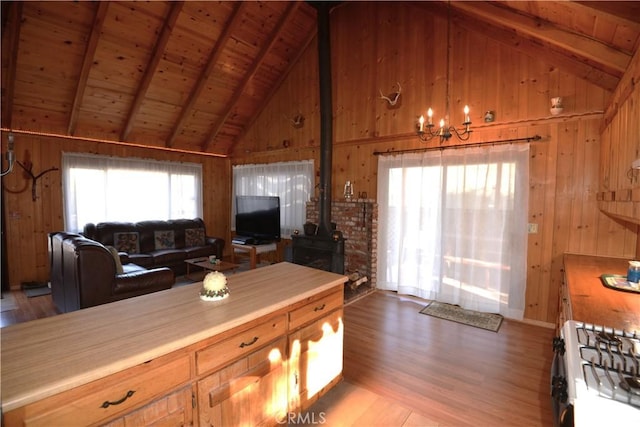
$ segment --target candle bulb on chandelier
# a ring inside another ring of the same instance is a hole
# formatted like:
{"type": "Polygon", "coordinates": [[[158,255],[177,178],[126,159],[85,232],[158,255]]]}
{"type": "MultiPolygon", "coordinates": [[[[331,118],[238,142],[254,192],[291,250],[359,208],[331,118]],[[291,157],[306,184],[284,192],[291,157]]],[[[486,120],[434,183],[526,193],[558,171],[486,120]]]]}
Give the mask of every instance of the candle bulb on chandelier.
{"type": "Polygon", "coordinates": [[[419,122],[418,132],[424,132],[424,120],[425,122],[424,116],[421,115],[419,118],[418,122],[419,122]]]}
{"type": "Polygon", "coordinates": [[[433,112],[431,108],[429,108],[427,112],[428,118],[428,124],[430,125],[434,124],[432,122],[433,112]]]}
{"type": "Polygon", "coordinates": [[[464,107],[465,120],[465,124],[471,123],[469,113],[470,111],[468,106],[466,104],[464,107]]]}

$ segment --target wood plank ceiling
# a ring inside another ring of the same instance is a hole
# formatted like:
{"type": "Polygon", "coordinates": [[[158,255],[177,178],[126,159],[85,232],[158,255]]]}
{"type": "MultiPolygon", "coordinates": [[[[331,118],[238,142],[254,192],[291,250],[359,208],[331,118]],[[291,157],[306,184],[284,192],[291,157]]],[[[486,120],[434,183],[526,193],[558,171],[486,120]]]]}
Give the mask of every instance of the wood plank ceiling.
{"type": "MultiPolygon", "coordinates": [[[[115,141],[223,155],[229,154],[313,39],[316,32],[316,11],[310,2],[232,2],[228,1],[146,2],[14,2],[2,1],[2,128],[67,136],[115,141]]],[[[459,24],[516,48],[531,56],[544,56],[547,62],[609,91],[615,89],[640,43],[640,2],[512,1],[471,2],[453,1],[452,18],[459,24]]],[[[448,13],[447,2],[416,2],[414,7],[444,16],[448,13]]]]}

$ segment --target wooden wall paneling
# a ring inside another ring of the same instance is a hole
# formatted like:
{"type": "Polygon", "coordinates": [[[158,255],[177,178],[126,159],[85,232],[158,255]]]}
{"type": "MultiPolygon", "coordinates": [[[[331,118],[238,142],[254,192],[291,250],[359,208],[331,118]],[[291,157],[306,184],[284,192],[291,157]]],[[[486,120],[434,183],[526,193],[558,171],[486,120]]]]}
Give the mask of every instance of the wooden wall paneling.
{"type": "Polygon", "coordinates": [[[600,215],[598,208],[597,196],[599,180],[600,148],[601,140],[599,132],[600,120],[582,120],[581,130],[584,129],[583,140],[579,140],[579,144],[584,145],[584,163],[586,171],[583,183],[583,187],[578,190],[583,192],[583,201],[582,226],[585,237],[582,242],[580,253],[589,254],[595,254],[597,246],[597,236],[596,232],[600,215]]]}
{"type": "MultiPolygon", "coordinates": [[[[559,228],[555,221],[559,207],[557,202],[558,182],[557,172],[559,160],[558,151],[561,145],[561,133],[556,125],[550,124],[546,132],[540,134],[545,138],[544,151],[540,154],[545,155],[544,174],[536,177],[544,191],[542,213],[539,221],[540,245],[540,257],[538,261],[541,269],[541,282],[537,284],[539,288],[530,290],[536,293],[536,302],[540,305],[536,311],[525,317],[542,321],[552,322],[556,314],[557,308],[557,297],[561,276],[560,271],[562,263],[563,248],[559,248],[556,239],[556,234],[559,228]]],[[[527,292],[531,286],[528,282],[527,287],[527,292]]]]}
{"type": "Polygon", "coordinates": [[[573,158],[573,142],[568,138],[569,132],[566,126],[570,124],[561,124],[557,126],[558,132],[557,152],[553,154],[557,157],[557,167],[555,172],[556,178],[556,201],[553,221],[556,226],[555,239],[560,251],[563,252],[570,247],[572,230],[571,215],[571,198],[572,200],[571,186],[573,175],[572,167],[574,163],[573,158]]]}
{"type": "Polygon", "coordinates": [[[475,123],[484,123],[484,115],[486,111],[493,111],[494,115],[496,121],[503,121],[505,117],[501,117],[505,112],[500,108],[499,89],[501,82],[500,67],[493,67],[500,59],[501,54],[500,47],[501,45],[494,41],[484,37],[485,43],[482,55],[475,55],[484,59],[480,69],[471,71],[476,75],[481,76],[476,86],[480,89],[479,95],[480,95],[479,101],[474,105],[478,105],[478,111],[473,111],[472,118],[475,123]],[[493,70],[487,73],[486,70],[493,70]]]}
{"type": "Polygon", "coordinates": [[[335,70],[332,77],[333,89],[333,107],[335,112],[334,133],[336,140],[353,139],[373,136],[375,123],[370,121],[375,109],[374,100],[376,96],[371,93],[375,86],[376,71],[378,65],[375,57],[376,39],[375,31],[369,23],[376,22],[377,6],[365,8],[341,8],[332,14],[331,29],[332,69],[335,70]]]}
{"type": "Polygon", "coordinates": [[[36,187],[35,215],[40,217],[34,221],[35,228],[34,233],[36,240],[36,245],[33,253],[36,258],[36,278],[46,277],[48,282],[48,277],[50,265],[49,256],[48,252],[39,250],[43,241],[47,245],[48,239],[48,234],[52,230],[57,213],[59,219],[60,217],[62,201],[61,194],[61,171],[55,160],[56,154],[49,143],[40,147],[41,149],[37,150],[37,158],[34,162],[33,168],[33,172],[35,176],[51,168],[55,167],[58,169],[47,173],[37,180],[36,187]]]}
{"type": "MultiPolygon", "coordinates": [[[[583,194],[584,176],[587,168],[584,162],[584,144],[581,143],[581,136],[584,132],[583,127],[577,122],[571,122],[566,125],[568,133],[568,139],[565,144],[571,147],[572,154],[571,159],[571,163],[567,169],[570,175],[571,180],[568,184],[568,192],[567,196],[570,207],[569,217],[565,217],[568,222],[567,226],[570,232],[569,239],[567,243],[567,252],[577,253],[581,253],[582,233],[582,215],[584,203],[583,194]]],[[[562,164],[559,169],[563,169],[562,164]]]]}
{"type": "Polygon", "coordinates": [[[551,282],[545,279],[548,275],[548,270],[546,276],[544,269],[545,265],[543,258],[549,251],[544,249],[550,246],[545,244],[545,237],[552,235],[552,221],[545,221],[549,199],[554,200],[547,195],[554,189],[548,183],[547,179],[548,162],[554,158],[549,155],[550,146],[549,137],[543,142],[530,144],[530,166],[529,209],[528,222],[538,226],[538,233],[528,235],[527,256],[527,284],[525,294],[526,305],[525,310],[525,318],[544,319],[547,309],[544,305],[546,292],[551,282]]]}
{"type": "Polygon", "coordinates": [[[532,114],[532,110],[535,111],[535,99],[533,96],[533,86],[529,73],[536,68],[530,65],[530,58],[520,54],[513,63],[515,70],[517,73],[517,80],[521,83],[517,86],[517,90],[514,94],[517,100],[518,116],[521,117],[536,117],[532,114]]]}
{"type": "Polygon", "coordinates": [[[282,149],[296,149],[319,145],[319,108],[317,43],[312,41],[298,63],[291,71],[280,87],[261,114],[253,121],[253,125],[245,131],[244,137],[234,148],[234,156],[241,157],[253,152],[282,149]],[[305,123],[299,128],[294,127],[291,121],[298,114],[303,114],[305,123]]]}
{"type": "MultiPolygon", "coordinates": [[[[465,54],[468,58],[468,62],[465,76],[467,80],[465,90],[462,96],[463,103],[469,103],[471,121],[475,125],[484,123],[484,116],[486,111],[491,110],[495,110],[495,106],[492,106],[484,96],[485,91],[487,90],[486,86],[495,84],[495,80],[493,76],[487,76],[482,71],[485,67],[486,58],[482,55],[470,55],[468,51],[472,48],[468,47],[465,54]]],[[[484,52],[489,52],[489,40],[485,38],[479,38],[475,41],[479,46],[476,48],[484,52]]],[[[466,35],[472,40],[475,38],[473,32],[466,35]]]]}
{"type": "Polygon", "coordinates": [[[369,90],[364,94],[372,107],[370,111],[372,116],[368,117],[369,129],[363,133],[371,136],[390,135],[413,131],[417,117],[421,114],[425,114],[430,101],[427,89],[428,79],[423,76],[430,73],[431,54],[430,30],[413,8],[399,8],[395,3],[381,3],[376,7],[375,54],[371,57],[374,79],[371,80],[369,90]],[[398,84],[401,89],[401,96],[394,107],[381,97],[381,93],[387,97],[398,90],[398,84]]]}

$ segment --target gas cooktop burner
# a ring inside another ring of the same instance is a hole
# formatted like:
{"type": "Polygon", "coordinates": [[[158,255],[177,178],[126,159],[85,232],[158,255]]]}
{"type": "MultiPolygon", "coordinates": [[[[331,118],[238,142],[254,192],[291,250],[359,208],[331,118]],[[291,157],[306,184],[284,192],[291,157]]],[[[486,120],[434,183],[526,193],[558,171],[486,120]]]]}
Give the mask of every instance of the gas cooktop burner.
{"type": "Polygon", "coordinates": [[[578,353],[581,361],[582,373],[587,389],[593,390],[600,396],[626,403],[640,409],[640,356],[639,358],[640,340],[636,332],[631,333],[592,325],[576,324],[575,329],[578,353]]]}
{"type": "Polygon", "coordinates": [[[604,330],[602,330],[595,336],[598,341],[607,343],[611,345],[619,345],[621,344],[621,340],[612,332],[608,332],[604,330]]]}
{"type": "Polygon", "coordinates": [[[558,426],[564,409],[570,408],[576,425],[640,425],[640,331],[628,331],[584,323],[571,320],[565,323],[561,331],[561,340],[564,344],[564,353],[557,352],[558,345],[554,345],[555,354],[553,375],[561,377],[562,382],[552,376],[552,394],[556,408],[556,421],[558,426]],[[566,388],[559,389],[559,383],[566,384],[566,388]],[[557,396],[567,398],[560,401],[557,396]]]}
{"type": "Polygon", "coordinates": [[[623,381],[619,385],[626,391],[630,393],[633,393],[640,396],[640,379],[636,377],[625,377],[623,381]]]}

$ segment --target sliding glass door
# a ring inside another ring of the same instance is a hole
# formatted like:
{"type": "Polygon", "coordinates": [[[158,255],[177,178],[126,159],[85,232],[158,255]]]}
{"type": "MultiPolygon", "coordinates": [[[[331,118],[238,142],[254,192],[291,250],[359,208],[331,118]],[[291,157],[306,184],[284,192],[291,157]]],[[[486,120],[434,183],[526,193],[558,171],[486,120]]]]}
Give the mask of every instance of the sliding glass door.
{"type": "Polygon", "coordinates": [[[505,145],[501,146],[453,149],[380,157],[378,169],[379,234],[378,239],[378,288],[394,290],[403,293],[460,305],[469,309],[499,313],[512,318],[523,318],[526,277],[527,220],[528,212],[528,145],[505,145]]]}

